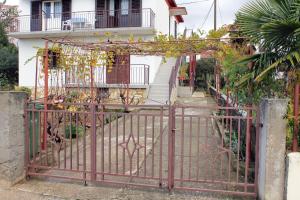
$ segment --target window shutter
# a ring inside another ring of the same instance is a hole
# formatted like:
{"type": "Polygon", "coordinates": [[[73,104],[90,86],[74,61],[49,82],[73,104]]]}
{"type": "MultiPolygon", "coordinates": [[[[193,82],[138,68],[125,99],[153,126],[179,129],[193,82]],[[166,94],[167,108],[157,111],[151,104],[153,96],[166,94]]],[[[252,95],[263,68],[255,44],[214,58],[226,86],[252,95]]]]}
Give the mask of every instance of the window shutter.
{"type": "Polygon", "coordinates": [[[41,2],[39,1],[32,1],[31,4],[31,15],[33,16],[37,16],[41,14],[41,2]]]}
{"type": "Polygon", "coordinates": [[[132,6],[131,4],[132,13],[140,13],[141,11],[141,0],[132,0],[132,6]]]}
{"type": "Polygon", "coordinates": [[[41,1],[32,1],[31,4],[31,16],[30,25],[31,27],[30,26],[31,31],[41,31],[42,29],[42,14],[41,1]]]}
{"type": "Polygon", "coordinates": [[[96,7],[97,11],[104,11],[105,9],[105,0],[96,0],[96,7]]]}
{"type": "Polygon", "coordinates": [[[62,11],[63,15],[62,20],[63,21],[69,20],[71,17],[72,7],[71,0],[62,0],[62,11]]]}

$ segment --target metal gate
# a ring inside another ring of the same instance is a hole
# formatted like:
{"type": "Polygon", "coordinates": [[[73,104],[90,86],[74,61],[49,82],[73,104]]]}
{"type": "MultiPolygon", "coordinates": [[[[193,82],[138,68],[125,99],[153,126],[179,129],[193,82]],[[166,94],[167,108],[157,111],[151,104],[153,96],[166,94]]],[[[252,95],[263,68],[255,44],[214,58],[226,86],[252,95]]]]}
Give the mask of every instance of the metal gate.
{"type": "Polygon", "coordinates": [[[169,188],[198,191],[205,191],[238,195],[251,196],[256,196],[257,190],[258,148],[259,119],[258,118],[259,114],[256,109],[248,107],[243,108],[211,106],[196,106],[174,105],[172,112],[172,134],[170,134],[171,142],[169,159],[172,164],[169,170],[169,188]]]}
{"type": "Polygon", "coordinates": [[[256,126],[258,114],[254,108],[243,108],[243,111],[231,107],[187,106],[182,105],[164,106],[151,105],[147,106],[132,106],[96,104],[70,104],[48,105],[48,109],[44,110],[43,106],[36,103],[28,103],[25,114],[26,144],[26,167],[28,176],[36,176],[67,179],[106,184],[117,184],[147,187],[161,187],[161,188],[216,192],[252,196],[256,196],[258,141],[258,126],[256,126]]]}

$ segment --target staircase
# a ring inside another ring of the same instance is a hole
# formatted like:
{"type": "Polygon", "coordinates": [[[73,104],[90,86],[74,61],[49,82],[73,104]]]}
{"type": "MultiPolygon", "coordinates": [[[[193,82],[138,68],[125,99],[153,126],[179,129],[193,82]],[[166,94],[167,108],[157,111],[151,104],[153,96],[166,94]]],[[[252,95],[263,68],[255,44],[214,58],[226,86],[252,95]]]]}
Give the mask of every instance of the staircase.
{"type": "Polygon", "coordinates": [[[176,62],[176,58],[169,58],[171,59],[167,59],[166,63],[161,63],[161,64],[155,78],[153,83],[150,85],[148,97],[145,104],[152,105],[161,105],[168,104],[169,96],[169,81],[172,69],[175,66],[176,62]]]}

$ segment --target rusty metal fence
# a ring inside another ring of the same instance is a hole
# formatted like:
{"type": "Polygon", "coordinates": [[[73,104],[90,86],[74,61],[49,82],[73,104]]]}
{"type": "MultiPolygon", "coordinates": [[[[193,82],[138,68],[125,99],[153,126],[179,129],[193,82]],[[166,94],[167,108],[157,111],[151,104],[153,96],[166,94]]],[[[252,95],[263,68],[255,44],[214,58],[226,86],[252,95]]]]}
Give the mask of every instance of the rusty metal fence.
{"type": "Polygon", "coordinates": [[[172,177],[171,184],[176,189],[200,191],[206,191],[242,195],[255,196],[256,194],[258,159],[258,132],[259,134],[258,118],[259,114],[255,108],[245,107],[243,113],[237,114],[238,109],[234,107],[196,106],[192,106],[176,105],[173,110],[172,119],[173,123],[175,123],[173,131],[171,135],[172,147],[171,154],[173,166],[171,177],[172,177]],[[256,154],[252,155],[251,152],[251,146],[254,146],[256,154]],[[249,116],[250,110],[256,117],[249,116]],[[257,129],[251,132],[251,127],[256,127],[257,129]],[[230,109],[230,115],[227,114],[230,109]]]}
{"type": "Polygon", "coordinates": [[[125,109],[123,105],[96,104],[70,104],[48,105],[48,109],[44,110],[42,105],[35,103],[28,103],[25,114],[26,126],[26,162],[27,176],[37,176],[50,178],[60,178],[68,180],[77,180],[85,183],[90,182],[96,183],[130,185],[144,187],[157,187],[180,190],[207,191],[249,196],[256,196],[258,156],[258,140],[255,141],[256,154],[251,156],[251,142],[259,133],[259,125],[254,133],[251,129],[251,125],[257,123],[259,115],[255,108],[244,108],[245,112],[240,115],[227,115],[224,109],[237,110],[237,108],[208,106],[189,106],[179,105],[165,106],[149,105],[129,106],[125,109]],[[251,116],[247,114],[250,110],[255,114],[251,116]]]}
{"type": "MultiPolygon", "coordinates": [[[[300,140],[299,135],[299,125],[300,127],[299,118],[299,110],[300,92],[300,85],[298,82],[295,86],[294,90],[293,109],[293,113],[292,120],[291,120],[293,125],[292,128],[293,132],[292,139],[292,148],[291,148],[293,152],[298,152],[299,150],[299,146],[300,140]]],[[[290,123],[289,124],[290,126],[290,123]]]]}

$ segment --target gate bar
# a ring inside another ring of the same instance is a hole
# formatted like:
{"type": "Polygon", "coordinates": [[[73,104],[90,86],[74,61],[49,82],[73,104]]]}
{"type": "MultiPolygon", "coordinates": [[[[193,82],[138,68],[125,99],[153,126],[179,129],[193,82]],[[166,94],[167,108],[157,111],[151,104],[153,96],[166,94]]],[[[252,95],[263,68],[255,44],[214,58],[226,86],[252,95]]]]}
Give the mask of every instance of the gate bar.
{"type": "MultiPolygon", "coordinates": [[[[91,126],[91,181],[96,181],[96,149],[97,149],[96,142],[96,119],[95,108],[95,104],[92,103],[91,106],[91,117],[92,121],[91,126]]],[[[104,134],[103,132],[102,134],[104,134]]]]}
{"type": "Polygon", "coordinates": [[[45,150],[46,148],[47,127],[47,118],[48,100],[48,66],[49,62],[48,45],[48,41],[45,42],[44,59],[44,74],[45,78],[44,83],[44,111],[45,109],[44,116],[44,126],[43,135],[42,150],[45,150]]]}
{"type": "Polygon", "coordinates": [[[169,191],[173,190],[174,186],[174,152],[175,132],[175,107],[171,105],[169,107],[169,127],[168,146],[168,187],[169,191]]]}

